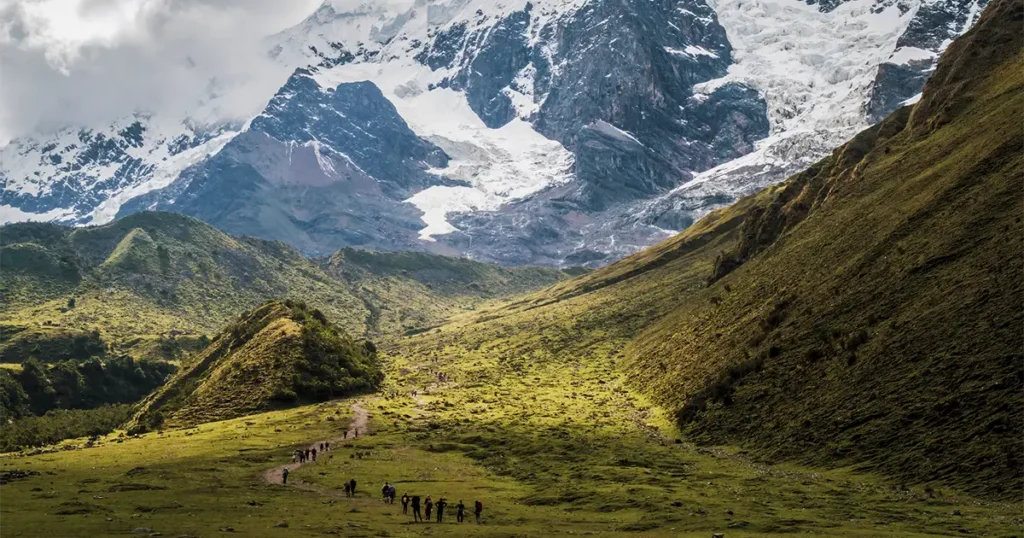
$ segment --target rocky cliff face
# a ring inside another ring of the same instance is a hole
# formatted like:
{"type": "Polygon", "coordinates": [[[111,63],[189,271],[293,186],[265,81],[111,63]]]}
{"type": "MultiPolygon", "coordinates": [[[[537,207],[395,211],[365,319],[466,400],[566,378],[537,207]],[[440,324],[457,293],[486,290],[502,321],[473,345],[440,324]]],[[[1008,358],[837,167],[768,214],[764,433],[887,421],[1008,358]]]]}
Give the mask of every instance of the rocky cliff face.
{"type": "Polygon", "coordinates": [[[17,141],[2,150],[0,216],[5,221],[35,219],[96,223],[141,209],[158,208],[195,215],[231,232],[285,240],[312,254],[350,245],[456,253],[499,263],[600,264],[628,254],[685,227],[705,213],[806,167],[868,124],[917,94],[944,46],[973,23],[985,0],[613,0],[400,0],[385,2],[330,0],[300,24],[268,39],[268,52],[280,65],[298,69],[247,126],[153,128],[150,121],[124,122],[101,132],[71,130],[50,142],[17,141]]]}
{"type": "Polygon", "coordinates": [[[149,208],[189,214],[229,232],[286,241],[310,253],[328,253],[347,245],[391,249],[416,247],[420,213],[402,200],[431,185],[452,185],[458,183],[429,173],[431,167],[446,167],[449,157],[437,146],[416,136],[376,86],[369,82],[339,84],[336,88],[322,88],[305,69],[298,69],[245,131],[233,138],[217,155],[191,167],[166,187],[131,200],[121,208],[120,216],[149,208]]]}

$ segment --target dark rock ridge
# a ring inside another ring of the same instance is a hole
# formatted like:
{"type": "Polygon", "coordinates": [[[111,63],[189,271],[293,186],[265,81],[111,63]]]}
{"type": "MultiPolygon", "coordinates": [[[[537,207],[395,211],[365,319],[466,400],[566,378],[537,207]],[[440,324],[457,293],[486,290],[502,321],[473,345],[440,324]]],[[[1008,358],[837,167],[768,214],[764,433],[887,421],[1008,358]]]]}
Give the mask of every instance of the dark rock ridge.
{"type": "Polygon", "coordinates": [[[651,226],[614,229],[633,202],[666,193],[691,178],[692,174],[752,151],[754,142],[768,134],[767,105],[756,90],[737,84],[726,84],[710,95],[694,95],[693,85],[724,76],[732,60],[728,39],[713,10],[704,1],[628,1],[594,2],[542,28],[531,44],[527,31],[533,11],[530,5],[489,29],[469,32],[460,24],[437,34],[418,59],[434,69],[452,67],[456,73],[441,84],[465,92],[472,109],[491,127],[500,127],[518,115],[530,121],[539,132],[562,143],[576,155],[573,181],[553,188],[493,212],[480,212],[450,217],[460,231],[437,239],[479,259],[508,264],[533,263],[604,263],[665,235],[651,226]],[[517,92],[532,100],[532,110],[516,110],[512,97],[517,92]]]}
{"type": "Polygon", "coordinates": [[[913,48],[932,53],[931,57],[899,63],[886,62],[879,66],[878,73],[872,88],[867,112],[871,123],[879,122],[905,102],[918,94],[935,68],[940,53],[949,42],[970,28],[989,0],[939,0],[922,3],[906,30],[897,41],[897,53],[902,49],[913,48]]]}
{"type": "Polygon", "coordinates": [[[427,172],[432,167],[446,167],[449,158],[440,148],[416,136],[376,86],[368,82],[344,83],[335,88],[322,88],[306,69],[297,70],[247,130],[232,139],[217,155],[189,169],[166,188],[141,196],[122,207],[121,215],[147,209],[169,210],[194,216],[231,233],[285,241],[308,253],[325,253],[350,245],[387,249],[419,249],[420,212],[402,200],[428,186],[455,183],[427,172]]]}

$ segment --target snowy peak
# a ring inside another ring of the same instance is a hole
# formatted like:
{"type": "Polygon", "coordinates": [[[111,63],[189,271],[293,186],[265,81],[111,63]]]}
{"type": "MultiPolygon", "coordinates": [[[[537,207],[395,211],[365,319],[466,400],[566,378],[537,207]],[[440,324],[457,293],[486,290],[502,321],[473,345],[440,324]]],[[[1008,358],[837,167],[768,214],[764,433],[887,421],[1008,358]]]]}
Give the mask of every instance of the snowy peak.
{"type": "Polygon", "coordinates": [[[168,182],[185,167],[217,151],[237,128],[230,125],[202,127],[188,123],[166,124],[142,114],[111,123],[104,129],[67,128],[44,142],[33,139],[16,139],[0,150],[0,181],[4,185],[0,197],[0,221],[33,220],[58,220],[67,222],[100,224],[110,221],[117,212],[118,202],[133,194],[168,182]]]}
{"type": "Polygon", "coordinates": [[[152,207],[197,215],[231,232],[285,240],[308,252],[327,252],[338,246],[361,245],[384,249],[425,249],[503,263],[600,264],[636,250],[686,226],[710,210],[781,179],[815,161],[878,118],[916,96],[947,43],[972,25],[986,0],[328,0],[298,25],[265,39],[274,79],[283,84],[244,126],[203,127],[157,115],[126,118],[101,129],[71,129],[45,141],[20,140],[0,150],[1,217],[93,223],[152,207]]]}

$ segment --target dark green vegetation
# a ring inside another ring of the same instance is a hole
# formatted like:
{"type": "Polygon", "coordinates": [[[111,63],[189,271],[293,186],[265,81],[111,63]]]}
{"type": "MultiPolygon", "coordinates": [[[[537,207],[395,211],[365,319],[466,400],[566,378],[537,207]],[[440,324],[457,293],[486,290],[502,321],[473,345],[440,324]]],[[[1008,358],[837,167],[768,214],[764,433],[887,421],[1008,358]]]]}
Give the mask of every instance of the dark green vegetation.
{"type": "Polygon", "coordinates": [[[37,223],[12,224],[0,229],[0,353],[4,362],[20,362],[32,356],[50,362],[96,355],[91,349],[83,355],[77,350],[83,336],[89,346],[112,347],[137,357],[174,358],[202,347],[201,335],[213,333],[242,311],[279,297],[301,297],[351,334],[373,336],[419,330],[439,323],[448,315],[473,308],[484,301],[537,289],[566,277],[566,273],[548,269],[494,267],[475,262],[421,254],[374,254],[347,249],[328,259],[312,261],[282,243],[229,236],[191,217],[166,213],[138,213],[101,227],[73,228],[37,223]]]}
{"type": "MultiPolygon", "coordinates": [[[[704,443],[741,445],[763,458],[879,472],[901,483],[941,484],[995,498],[1020,499],[1022,492],[1024,393],[1021,365],[1024,342],[1024,224],[1024,132],[1024,58],[1021,45],[1022,3],[1018,0],[993,2],[979,25],[949,49],[919,105],[898,111],[802,174],[706,218],[681,235],[620,262],[506,305],[465,317],[430,334],[404,340],[391,353],[406,357],[428,357],[465,379],[518,377],[543,381],[555,368],[570,376],[573,368],[605,359],[627,372],[631,385],[671,412],[687,434],[704,443]]],[[[515,444],[501,448],[510,462],[526,456],[510,452],[515,444]]],[[[555,484],[570,478],[564,474],[551,477],[555,484]]]]}
{"type": "Polygon", "coordinates": [[[36,360],[26,361],[18,372],[0,369],[0,421],[5,422],[34,414],[38,416],[55,409],[91,409],[105,404],[134,403],[162,384],[176,370],[172,364],[161,361],[139,361],[127,356],[102,361],[95,357],[83,362],[69,360],[54,364],[43,364],[36,360]]]}
{"type": "Polygon", "coordinates": [[[227,327],[169,381],[143,402],[128,429],[139,431],[189,425],[235,417],[281,406],[320,401],[375,390],[382,379],[374,345],[369,342],[357,343],[343,331],[328,322],[324,314],[301,303],[274,301],[246,313],[227,327]]]}
{"type": "Polygon", "coordinates": [[[82,437],[93,437],[107,434],[122,426],[132,415],[133,406],[129,404],[111,404],[89,409],[54,409],[41,416],[26,416],[5,424],[0,430],[0,451],[9,452],[34,447],[40,447],[57,443],[64,440],[82,437]]]}

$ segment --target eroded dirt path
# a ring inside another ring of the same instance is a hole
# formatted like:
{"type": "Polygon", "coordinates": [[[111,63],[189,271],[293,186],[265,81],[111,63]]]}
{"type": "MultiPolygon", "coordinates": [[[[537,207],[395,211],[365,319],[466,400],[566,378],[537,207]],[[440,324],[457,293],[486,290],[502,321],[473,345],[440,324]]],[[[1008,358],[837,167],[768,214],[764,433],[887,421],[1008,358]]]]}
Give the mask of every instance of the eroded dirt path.
{"type": "MultiPolygon", "coordinates": [[[[316,447],[319,451],[319,444],[324,441],[328,441],[334,445],[357,437],[368,432],[368,423],[369,413],[362,406],[365,402],[359,401],[352,404],[353,417],[349,425],[345,436],[332,439],[319,439],[310,443],[309,448],[316,447]]],[[[268,469],[262,473],[263,480],[269,484],[282,484],[282,474],[285,469],[291,472],[301,467],[305,463],[293,462],[268,469]]],[[[322,488],[306,483],[296,478],[291,478],[286,485],[294,488],[325,494],[337,494],[336,491],[322,488]]]]}

